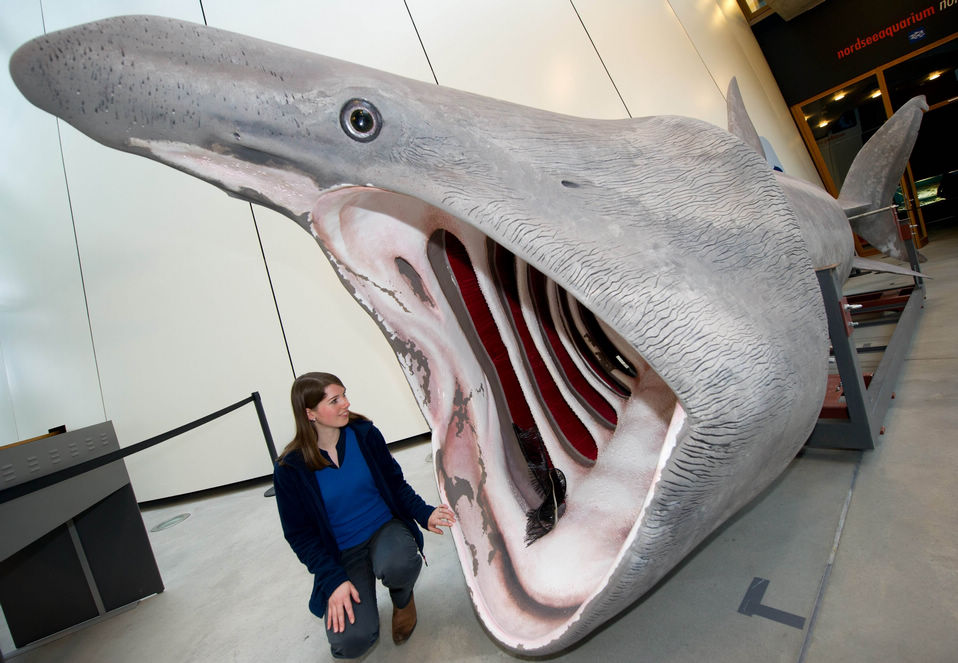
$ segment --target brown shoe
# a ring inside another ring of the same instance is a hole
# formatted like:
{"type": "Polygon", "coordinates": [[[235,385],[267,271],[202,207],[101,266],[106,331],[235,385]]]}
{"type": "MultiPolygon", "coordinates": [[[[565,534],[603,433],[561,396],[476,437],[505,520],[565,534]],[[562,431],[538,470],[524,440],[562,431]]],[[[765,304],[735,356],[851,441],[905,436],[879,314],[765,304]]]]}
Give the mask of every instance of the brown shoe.
{"type": "Polygon", "coordinates": [[[417,623],[417,614],[415,605],[414,596],[411,595],[409,602],[404,608],[398,609],[394,606],[393,610],[392,625],[392,634],[393,640],[396,645],[402,644],[409,639],[417,623]]]}

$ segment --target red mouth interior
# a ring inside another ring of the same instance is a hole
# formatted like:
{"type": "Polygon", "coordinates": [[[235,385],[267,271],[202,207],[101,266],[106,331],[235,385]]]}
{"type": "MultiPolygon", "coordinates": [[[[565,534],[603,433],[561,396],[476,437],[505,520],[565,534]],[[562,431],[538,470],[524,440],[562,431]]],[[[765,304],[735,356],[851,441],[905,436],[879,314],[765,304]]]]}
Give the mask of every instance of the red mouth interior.
{"type": "MultiPolygon", "coordinates": [[[[510,322],[523,351],[523,361],[534,380],[538,398],[553,421],[555,430],[582,456],[593,461],[597,458],[597,446],[589,431],[567,402],[535,345],[533,337],[522,316],[517,277],[515,256],[494,243],[491,247],[490,270],[496,283],[503,307],[509,314],[510,322]]],[[[448,231],[444,236],[445,254],[464,304],[483,347],[496,371],[512,422],[524,429],[535,427],[536,423],[499,330],[479,287],[474,267],[463,244],[448,231]]],[[[567,385],[583,403],[593,410],[602,425],[613,429],[617,421],[616,411],[581,373],[561,342],[555,321],[549,310],[546,287],[547,279],[529,266],[530,291],[540,325],[556,362],[560,366],[567,385]]],[[[581,353],[587,364],[613,391],[621,392],[621,385],[603,372],[589,353],[581,353]]]]}

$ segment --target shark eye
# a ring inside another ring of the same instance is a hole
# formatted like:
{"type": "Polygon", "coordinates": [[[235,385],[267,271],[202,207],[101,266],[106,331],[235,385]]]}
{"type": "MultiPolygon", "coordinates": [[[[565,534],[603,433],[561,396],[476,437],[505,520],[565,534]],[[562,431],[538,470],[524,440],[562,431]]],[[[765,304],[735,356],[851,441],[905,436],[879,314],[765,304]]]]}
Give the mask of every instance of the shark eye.
{"type": "Polygon", "coordinates": [[[382,118],[377,108],[367,101],[360,99],[352,99],[343,106],[340,117],[340,123],[345,133],[351,138],[359,142],[368,142],[374,140],[380,132],[382,124],[382,118]]]}

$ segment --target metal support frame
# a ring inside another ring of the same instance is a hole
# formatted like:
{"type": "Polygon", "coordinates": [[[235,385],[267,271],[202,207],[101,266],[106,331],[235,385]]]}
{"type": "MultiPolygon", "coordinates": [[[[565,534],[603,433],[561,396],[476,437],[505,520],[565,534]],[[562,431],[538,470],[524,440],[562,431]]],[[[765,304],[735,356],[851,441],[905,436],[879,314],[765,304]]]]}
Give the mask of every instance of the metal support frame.
{"type": "MultiPolygon", "coordinates": [[[[922,312],[925,293],[923,278],[914,277],[915,285],[897,320],[896,326],[879,365],[866,388],[866,379],[861,370],[852,334],[854,324],[846,299],[842,294],[843,279],[833,268],[816,271],[823,296],[831,341],[845,402],[847,417],[821,417],[805,446],[816,448],[874,450],[878,435],[884,432],[882,422],[894,396],[893,390],[922,312]]],[[[918,256],[910,239],[905,242],[912,260],[912,269],[918,272],[918,256]]]]}

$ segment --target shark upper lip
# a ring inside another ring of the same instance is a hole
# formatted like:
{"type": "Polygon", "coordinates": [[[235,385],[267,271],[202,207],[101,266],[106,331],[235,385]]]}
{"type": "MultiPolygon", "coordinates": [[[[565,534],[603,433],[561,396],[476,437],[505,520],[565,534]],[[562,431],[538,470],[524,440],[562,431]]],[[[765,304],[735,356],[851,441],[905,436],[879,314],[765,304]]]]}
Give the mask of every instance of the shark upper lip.
{"type": "Polygon", "coordinates": [[[682,117],[605,121],[571,118],[428,85],[228,33],[156,17],[126,17],[48,35],[17,50],[10,67],[25,96],[109,146],[142,154],[196,175],[231,193],[282,211],[313,233],[354,298],[371,313],[392,345],[433,431],[439,491],[457,508],[456,546],[477,612],[496,639],[513,651],[548,653],[568,646],[648,590],[714,528],[775,478],[810,432],[822,401],[828,341],[811,262],[788,202],[765,163],[738,140],[716,127],[682,117]],[[567,511],[551,533],[527,548],[522,537],[530,490],[506,424],[524,407],[569,479],[567,511]],[[513,403],[502,374],[485,366],[469,328],[478,318],[463,307],[448,247],[460,242],[524,396],[513,403]],[[381,129],[372,141],[360,142],[344,133],[339,112],[350,99],[367,99],[381,115],[381,129]],[[586,444],[565,432],[544,392],[554,386],[592,440],[586,444]],[[545,358],[544,373],[527,364],[533,353],[545,358]],[[564,350],[574,370],[551,357],[564,350]],[[547,306],[557,337],[542,322],[547,306]]]}

